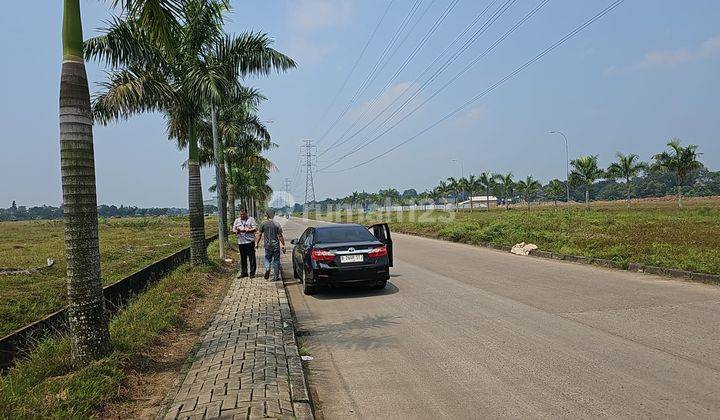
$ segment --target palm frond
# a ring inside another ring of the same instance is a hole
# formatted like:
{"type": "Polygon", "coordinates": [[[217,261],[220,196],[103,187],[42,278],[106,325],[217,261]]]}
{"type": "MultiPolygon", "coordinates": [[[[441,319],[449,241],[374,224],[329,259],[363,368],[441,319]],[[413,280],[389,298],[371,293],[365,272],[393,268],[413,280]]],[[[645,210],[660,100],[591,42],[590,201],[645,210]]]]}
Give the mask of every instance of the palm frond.
{"type": "Polygon", "coordinates": [[[217,48],[217,55],[230,65],[236,68],[241,76],[253,74],[260,74],[265,75],[270,73],[274,70],[277,72],[288,70],[297,66],[294,60],[270,47],[273,42],[266,34],[250,32],[235,36],[226,36],[222,43],[218,43],[217,48]]]}
{"type": "Polygon", "coordinates": [[[107,80],[98,84],[104,89],[93,97],[92,105],[94,120],[102,124],[106,124],[112,120],[125,119],[132,115],[139,113],[156,111],[164,109],[166,104],[172,102],[174,93],[170,86],[168,86],[164,78],[156,74],[147,72],[138,72],[129,69],[107,73],[107,80]]]}

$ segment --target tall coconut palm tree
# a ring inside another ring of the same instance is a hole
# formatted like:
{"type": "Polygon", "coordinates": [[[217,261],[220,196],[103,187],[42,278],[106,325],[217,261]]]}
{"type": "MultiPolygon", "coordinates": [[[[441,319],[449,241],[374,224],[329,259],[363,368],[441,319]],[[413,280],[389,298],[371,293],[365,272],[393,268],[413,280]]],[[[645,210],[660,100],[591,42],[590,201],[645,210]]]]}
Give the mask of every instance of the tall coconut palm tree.
{"type": "Polygon", "coordinates": [[[571,184],[579,185],[582,184],[585,188],[585,196],[586,208],[589,208],[590,199],[589,194],[590,186],[596,181],[600,179],[604,176],[604,171],[598,167],[598,155],[590,155],[588,156],[583,156],[571,161],[571,165],[573,168],[570,175],[570,180],[571,184]]]}
{"type": "Polygon", "coordinates": [[[473,202],[472,198],[474,194],[478,189],[478,181],[475,175],[471,175],[468,177],[464,177],[458,180],[459,186],[463,192],[467,193],[469,197],[470,205],[470,209],[472,212],[474,205],[473,207],[473,202]]]}
{"type": "Polygon", "coordinates": [[[217,64],[212,57],[223,55],[236,64],[240,74],[250,74],[257,68],[260,74],[264,69],[295,65],[290,59],[270,48],[271,42],[265,34],[250,33],[231,38],[222,32],[223,15],[227,10],[227,2],[207,0],[187,0],[182,2],[182,23],[176,32],[177,41],[170,46],[160,46],[132,20],[115,20],[103,35],[86,42],[86,55],[105,61],[114,68],[104,86],[105,90],[95,98],[94,111],[98,121],[105,123],[113,119],[126,118],[136,113],[159,110],[166,116],[169,137],[177,140],[180,147],[188,149],[188,182],[191,243],[191,262],[195,264],[204,263],[207,259],[204,228],[204,216],[198,142],[198,124],[204,112],[224,97],[243,90],[237,78],[231,78],[226,65],[217,64]],[[212,53],[222,49],[222,54],[212,53]]]}
{"type": "Polygon", "coordinates": [[[62,32],[63,55],[59,101],[61,165],[68,286],[68,310],[72,353],[75,360],[82,362],[94,359],[105,353],[109,347],[109,335],[100,274],[100,263],[92,117],[88,84],[83,55],[82,27],[79,0],[64,0],[62,32]]]}
{"type": "Polygon", "coordinates": [[[461,188],[462,190],[459,180],[453,177],[448,177],[446,181],[447,181],[447,186],[448,190],[452,192],[454,197],[455,205],[455,211],[459,211],[458,202],[458,198],[460,194],[461,188]]]}
{"type": "Polygon", "coordinates": [[[444,200],[444,210],[447,210],[448,199],[448,195],[451,193],[451,189],[449,185],[444,181],[441,181],[437,187],[433,190],[444,200]]]}
{"type": "MultiPolygon", "coordinates": [[[[219,138],[217,126],[217,109],[225,105],[232,106],[238,103],[237,88],[228,92],[226,80],[237,80],[248,75],[267,74],[272,70],[282,71],[296,67],[293,60],[269,47],[257,48],[253,51],[248,50],[248,44],[243,36],[239,37],[233,37],[226,35],[222,38],[214,39],[210,46],[201,55],[199,65],[192,67],[197,73],[194,78],[197,79],[204,92],[204,97],[208,105],[212,130],[214,164],[216,168],[216,182],[219,186],[217,196],[219,213],[218,222],[220,237],[220,256],[224,258],[224,243],[227,235],[226,228],[226,191],[223,180],[225,174],[224,161],[222,154],[222,145],[219,138]]],[[[246,36],[253,37],[254,33],[246,36]]]]}
{"type": "MultiPolygon", "coordinates": [[[[108,322],[105,311],[100,269],[95,170],[91,104],[84,58],[83,33],[79,0],[63,0],[62,40],[63,54],[59,97],[60,149],[67,267],[68,315],[72,356],[75,361],[83,363],[105,354],[109,348],[108,322]]],[[[137,21],[137,25],[142,28],[159,43],[167,41],[168,35],[176,25],[176,2],[172,0],[114,0],[113,6],[123,6],[128,17],[137,21]]]]}
{"type": "MultiPolygon", "coordinates": [[[[214,165],[216,169],[216,183],[225,186],[217,196],[219,200],[219,212],[224,222],[228,217],[228,208],[231,212],[230,219],[235,220],[234,204],[229,199],[229,195],[234,195],[232,189],[225,185],[225,181],[230,163],[225,157],[225,148],[236,145],[243,147],[239,142],[256,134],[270,143],[270,136],[266,128],[256,115],[250,113],[249,109],[256,109],[258,104],[266,98],[255,89],[244,88],[234,94],[233,103],[226,104],[215,112],[215,122],[213,126],[213,112],[208,110],[201,125],[201,164],[214,165]],[[220,164],[216,164],[216,156],[219,160],[220,164]]],[[[225,225],[227,231],[227,223],[225,225]]]]}
{"type": "Polygon", "coordinates": [[[555,207],[559,206],[558,205],[558,198],[562,196],[565,192],[565,188],[563,182],[557,179],[552,179],[548,185],[545,190],[546,195],[553,199],[555,207]]]}
{"type": "MultiPolygon", "coordinates": [[[[239,103],[233,106],[224,108],[221,120],[222,135],[224,147],[234,147],[241,151],[246,151],[248,152],[257,150],[261,152],[277,146],[271,141],[271,137],[265,125],[255,113],[248,108],[246,103],[239,103]]],[[[230,211],[230,219],[235,220],[235,187],[232,183],[232,177],[229,175],[232,171],[234,163],[226,156],[225,163],[225,171],[229,180],[228,186],[226,186],[230,211]]]]}
{"type": "Polygon", "coordinates": [[[535,193],[541,189],[541,184],[531,176],[527,176],[525,180],[518,181],[516,184],[517,189],[522,195],[527,204],[529,210],[531,200],[535,193]]]}
{"type": "Polygon", "coordinates": [[[509,209],[509,200],[513,194],[515,185],[512,172],[508,172],[507,174],[503,175],[498,175],[497,178],[499,182],[499,185],[503,195],[503,200],[505,203],[506,210],[509,209]]]}
{"type": "Polygon", "coordinates": [[[675,173],[677,192],[677,199],[678,207],[682,209],[683,205],[682,201],[683,195],[682,187],[685,183],[690,172],[703,167],[702,163],[699,162],[698,157],[702,154],[697,152],[698,146],[696,145],[681,146],[679,138],[673,138],[667,144],[668,150],[653,156],[654,162],[653,167],[665,171],[675,173]]]}
{"type": "Polygon", "coordinates": [[[632,188],[631,179],[639,175],[643,171],[647,169],[648,165],[642,162],[636,161],[639,159],[638,155],[634,154],[625,155],[619,152],[616,155],[618,160],[609,166],[607,172],[608,177],[612,179],[622,178],[625,180],[627,209],[631,207],[631,198],[632,188]]]}
{"type": "Polygon", "coordinates": [[[488,172],[483,172],[480,176],[478,181],[481,186],[485,192],[486,200],[486,210],[490,211],[490,198],[489,198],[491,190],[495,184],[495,177],[492,173],[488,172]]]}

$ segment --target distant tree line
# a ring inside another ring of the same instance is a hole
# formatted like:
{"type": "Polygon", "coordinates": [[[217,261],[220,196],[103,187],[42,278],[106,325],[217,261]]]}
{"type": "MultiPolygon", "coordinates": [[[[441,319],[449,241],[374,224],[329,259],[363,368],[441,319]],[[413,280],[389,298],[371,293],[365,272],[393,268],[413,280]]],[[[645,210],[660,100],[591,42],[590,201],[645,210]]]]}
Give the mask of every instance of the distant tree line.
{"type": "MultiPolygon", "coordinates": [[[[17,206],[14,200],[9,208],[0,208],[0,221],[41,220],[61,219],[63,215],[63,211],[62,207],[47,206],[47,205],[29,207],[23,206],[17,206]]],[[[98,216],[103,217],[131,217],[154,216],[167,216],[184,215],[188,214],[188,210],[183,208],[160,208],[156,207],[148,208],[144,208],[133,206],[100,205],[98,208],[98,216]]],[[[217,208],[213,206],[207,206],[206,212],[216,211],[217,208]]]]}
{"type": "MultiPolygon", "coordinates": [[[[670,195],[677,196],[678,207],[682,207],[682,196],[709,196],[720,195],[720,171],[709,171],[699,160],[698,145],[682,146],[679,139],[671,139],[667,144],[667,150],[653,156],[650,163],[640,161],[638,155],[617,153],[615,162],[605,169],[599,167],[597,155],[582,156],[571,161],[569,193],[571,201],[584,202],[589,207],[591,200],[626,200],[629,207],[632,198],[660,197],[670,195]]],[[[349,205],[366,208],[373,205],[400,204],[438,204],[457,203],[471,196],[483,195],[487,201],[494,194],[498,204],[507,206],[511,203],[523,202],[527,204],[543,200],[556,202],[567,201],[566,180],[553,179],[544,185],[530,175],[516,182],[512,173],[498,174],[483,172],[479,176],[471,175],[458,179],[451,177],[440,182],[436,187],[419,193],[414,188],[401,192],[394,188],[382,189],[375,193],[355,192],[345,197],[322,200],[311,204],[323,206],[331,205],[336,206],[349,205]]],[[[295,211],[302,211],[302,206],[296,205],[295,211]]],[[[470,200],[471,208],[474,200],[470,200]]]]}

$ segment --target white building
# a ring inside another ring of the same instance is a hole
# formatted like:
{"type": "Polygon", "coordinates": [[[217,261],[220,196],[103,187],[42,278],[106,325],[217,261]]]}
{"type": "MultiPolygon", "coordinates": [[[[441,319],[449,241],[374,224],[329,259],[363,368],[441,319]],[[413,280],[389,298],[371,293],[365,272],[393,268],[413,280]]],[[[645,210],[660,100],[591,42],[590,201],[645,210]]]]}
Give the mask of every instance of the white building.
{"type": "Polygon", "coordinates": [[[467,209],[471,208],[471,199],[472,201],[472,208],[486,208],[489,200],[490,208],[496,207],[498,201],[497,197],[493,196],[473,196],[468,199],[457,204],[460,209],[467,209]]]}

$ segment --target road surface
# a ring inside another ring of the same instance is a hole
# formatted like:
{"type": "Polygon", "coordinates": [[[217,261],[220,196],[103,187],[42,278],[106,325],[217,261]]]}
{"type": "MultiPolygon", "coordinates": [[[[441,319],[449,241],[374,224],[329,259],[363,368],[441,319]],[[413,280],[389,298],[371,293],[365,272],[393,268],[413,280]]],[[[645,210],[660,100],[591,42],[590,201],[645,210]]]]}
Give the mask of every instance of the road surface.
{"type": "MultiPolygon", "coordinates": [[[[524,257],[476,247],[395,233],[395,266],[386,290],[343,289],[304,297],[298,284],[290,286],[290,298],[298,319],[300,338],[315,359],[309,363],[311,389],[321,418],[528,418],[629,417],[720,418],[720,287],[549,260],[524,257]]],[[[308,223],[292,218],[285,226],[285,239],[297,238],[308,223]]]]}

